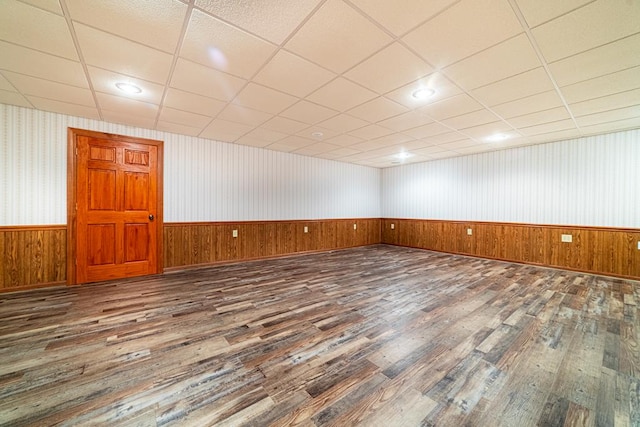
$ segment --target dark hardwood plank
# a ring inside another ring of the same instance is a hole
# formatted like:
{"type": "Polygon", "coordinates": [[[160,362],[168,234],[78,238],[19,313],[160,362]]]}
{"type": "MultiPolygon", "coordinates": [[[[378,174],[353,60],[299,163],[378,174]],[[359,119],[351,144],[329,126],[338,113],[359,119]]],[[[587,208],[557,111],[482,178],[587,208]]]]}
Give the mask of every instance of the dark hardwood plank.
{"type": "MultiPolygon", "coordinates": [[[[639,282],[391,246],[378,245],[306,255],[234,264],[77,287],[63,287],[0,294],[0,426],[67,425],[161,426],[166,425],[295,426],[556,426],[637,425],[640,421],[640,330],[636,301],[640,301],[639,282]]],[[[212,256],[205,249],[214,243],[213,234],[184,255],[185,260],[212,256]]],[[[265,237],[298,232],[281,224],[283,229],[260,228],[265,237]]],[[[192,240],[209,232],[198,229],[195,234],[168,233],[170,239],[192,240]]],[[[271,255],[267,248],[254,248],[242,256],[271,255]]],[[[322,231],[335,240],[335,230],[330,227],[322,231]]],[[[455,248],[471,248],[461,239],[455,248]]],[[[359,223],[358,230],[367,231],[367,223],[359,223]]],[[[39,257],[30,260],[40,267],[39,257]]]]}

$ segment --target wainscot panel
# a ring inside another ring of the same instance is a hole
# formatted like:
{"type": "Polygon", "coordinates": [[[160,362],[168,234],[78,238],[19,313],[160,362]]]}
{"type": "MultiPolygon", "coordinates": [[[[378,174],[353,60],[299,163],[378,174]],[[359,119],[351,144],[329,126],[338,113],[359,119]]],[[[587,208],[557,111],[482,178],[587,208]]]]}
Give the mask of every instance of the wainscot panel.
{"type": "Polygon", "coordinates": [[[164,223],[164,269],[171,269],[233,261],[272,257],[303,252],[322,251],[381,243],[381,219],[338,219],[316,220],[230,222],[164,223]]]}
{"type": "Polygon", "coordinates": [[[438,251],[533,264],[635,279],[640,279],[640,229],[503,223],[474,222],[414,219],[382,219],[382,243],[413,247],[438,251]]]}
{"type": "Polygon", "coordinates": [[[28,288],[63,284],[66,278],[66,233],[67,227],[63,225],[54,225],[50,226],[34,226],[0,227],[0,290],[13,290],[17,288],[28,288]]]}

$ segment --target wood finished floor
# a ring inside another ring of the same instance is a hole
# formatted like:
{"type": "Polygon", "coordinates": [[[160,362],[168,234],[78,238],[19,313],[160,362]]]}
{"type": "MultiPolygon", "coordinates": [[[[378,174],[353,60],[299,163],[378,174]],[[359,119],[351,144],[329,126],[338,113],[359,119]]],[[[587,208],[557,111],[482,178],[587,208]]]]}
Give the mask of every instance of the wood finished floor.
{"type": "Polygon", "coordinates": [[[640,426],[639,283],[557,270],[381,245],[339,251],[222,266],[143,279],[0,295],[0,424],[15,426],[62,425],[154,426],[158,425],[303,426],[640,426]]]}

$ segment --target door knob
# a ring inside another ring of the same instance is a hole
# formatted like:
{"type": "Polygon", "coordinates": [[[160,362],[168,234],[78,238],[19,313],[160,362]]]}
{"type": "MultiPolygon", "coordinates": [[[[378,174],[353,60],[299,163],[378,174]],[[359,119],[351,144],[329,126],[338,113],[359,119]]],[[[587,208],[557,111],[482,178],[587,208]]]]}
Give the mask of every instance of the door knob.
{"type": "Polygon", "coordinates": [[[150,221],[153,221],[155,217],[154,216],[153,214],[149,214],[148,218],[149,218],[150,221]]]}

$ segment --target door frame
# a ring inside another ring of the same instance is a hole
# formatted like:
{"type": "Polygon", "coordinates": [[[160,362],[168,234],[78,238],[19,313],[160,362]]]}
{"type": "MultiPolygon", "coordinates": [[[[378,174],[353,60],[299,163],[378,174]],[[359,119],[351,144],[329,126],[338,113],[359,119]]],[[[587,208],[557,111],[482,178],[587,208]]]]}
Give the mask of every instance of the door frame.
{"type": "Polygon", "coordinates": [[[77,232],[77,155],[76,136],[85,136],[109,140],[115,142],[143,144],[156,146],[158,155],[157,180],[157,204],[155,211],[157,233],[156,238],[156,269],[155,274],[163,273],[163,152],[164,141],[141,138],[73,128],[69,127],[67,133],[67,264],[67,285],[77,285],[77,252],[76,248],[77,232]]]}

